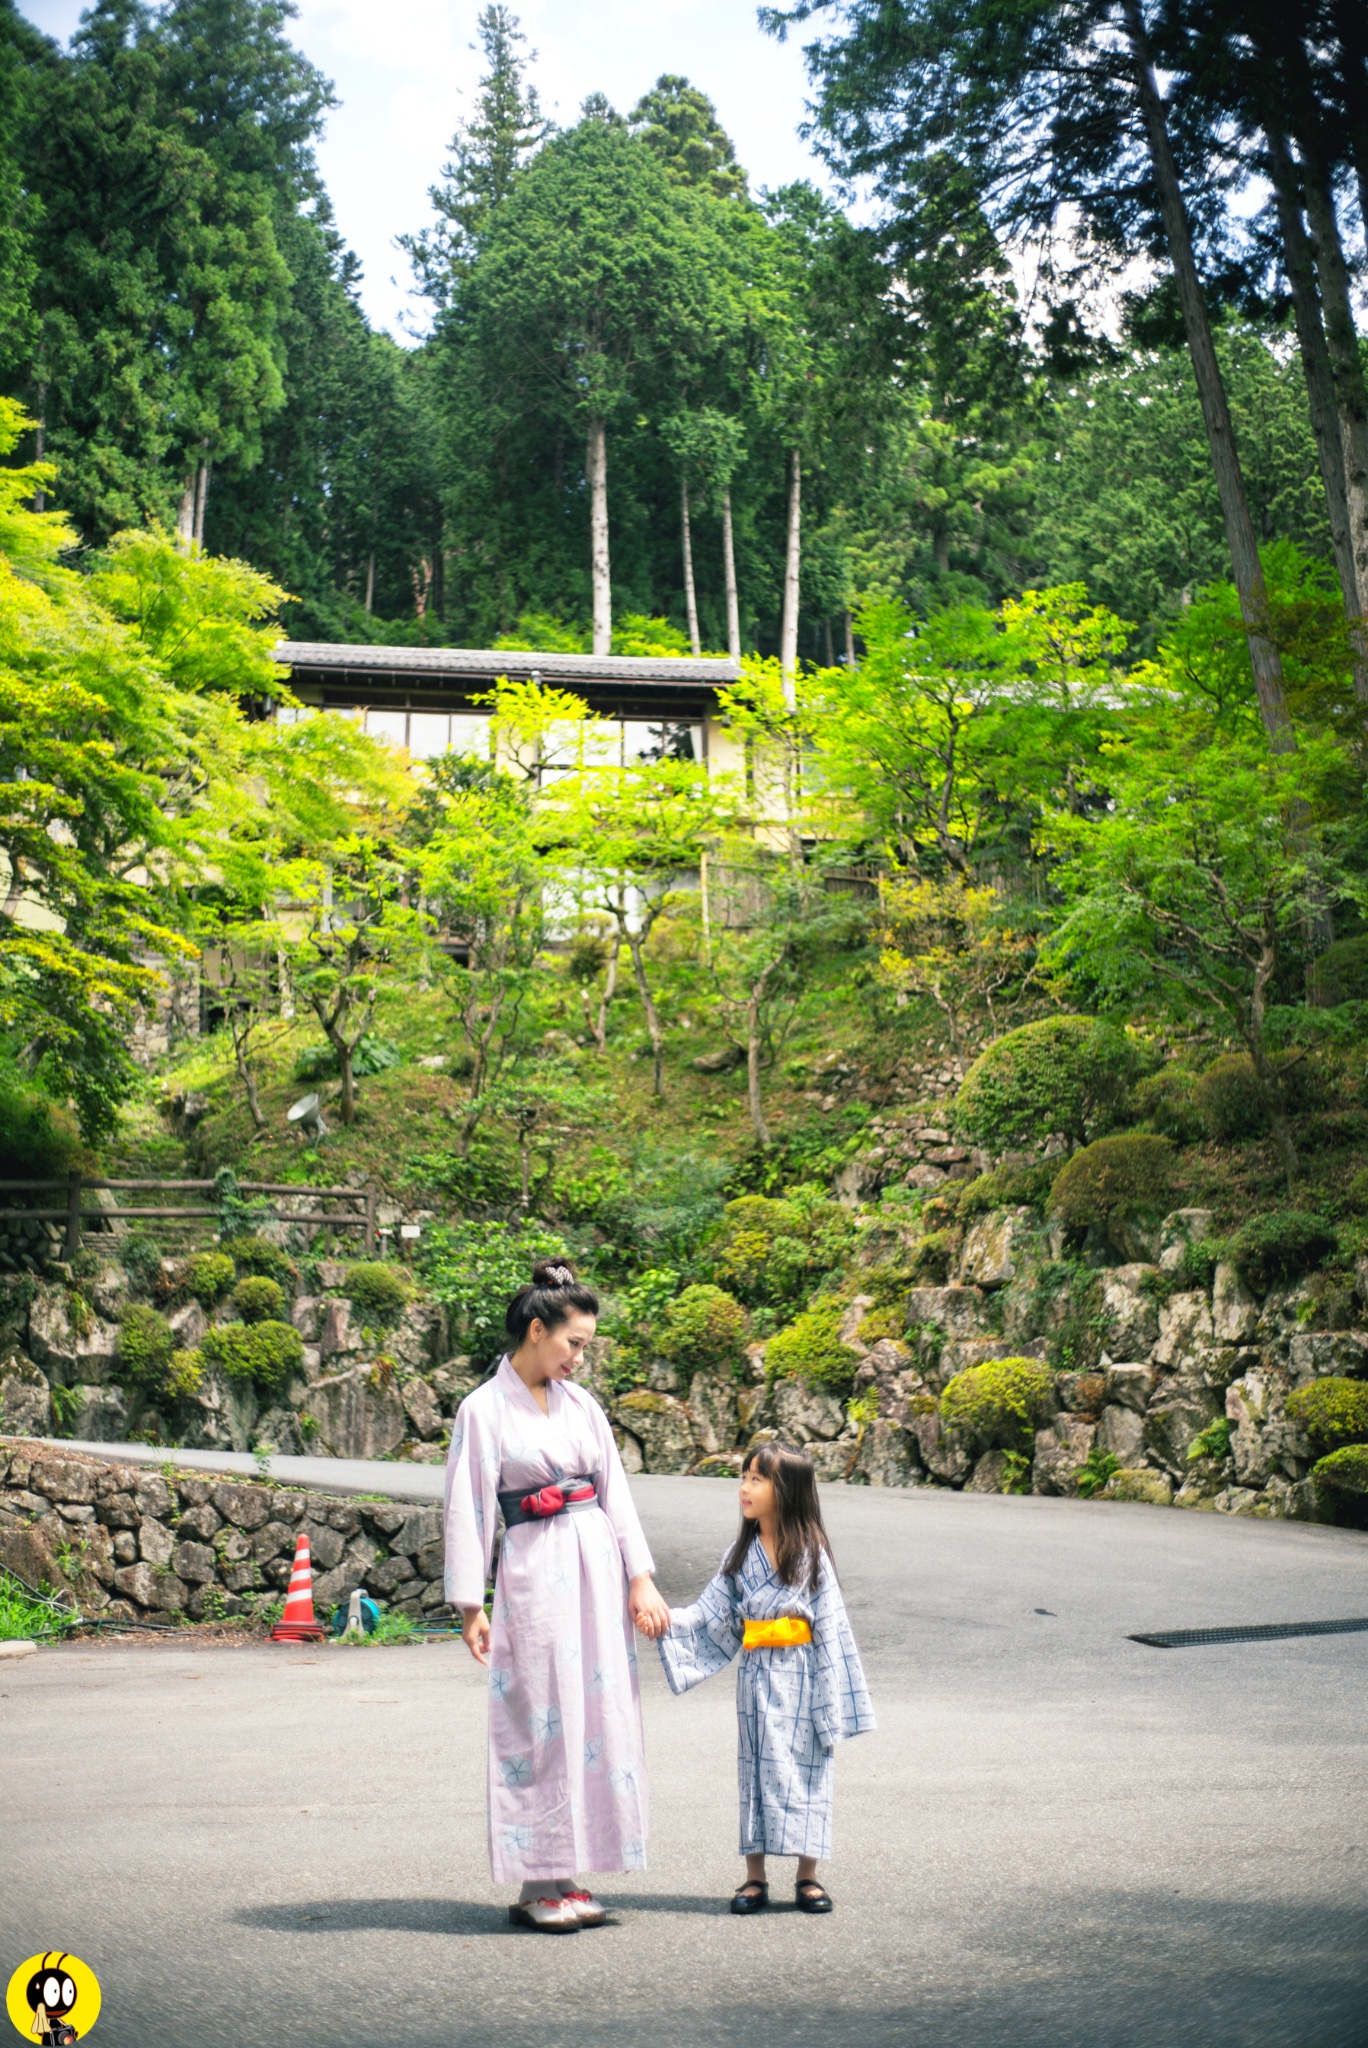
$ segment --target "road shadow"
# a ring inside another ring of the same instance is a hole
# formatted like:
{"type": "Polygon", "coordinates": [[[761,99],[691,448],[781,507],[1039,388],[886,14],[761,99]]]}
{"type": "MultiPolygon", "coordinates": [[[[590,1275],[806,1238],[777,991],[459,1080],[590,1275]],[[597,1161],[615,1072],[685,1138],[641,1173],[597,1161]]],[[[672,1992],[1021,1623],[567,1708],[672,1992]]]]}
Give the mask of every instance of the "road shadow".
{"type": "MultiPolygon", "coordinates": [[[[372,1931],[469,1936],[512,1933],[507,1905],[438,1898],[376,1898],[280,1902],[238,1910],[232,1917],[236,1924],[279,1933],[349,1933],[372,1931]]],[[[713,1896],[666,1894],[612,1894],[600,1893],[611,1914],[644,1912],[715,1917],[728,1911],[728,1901],[713,1896]]]]}

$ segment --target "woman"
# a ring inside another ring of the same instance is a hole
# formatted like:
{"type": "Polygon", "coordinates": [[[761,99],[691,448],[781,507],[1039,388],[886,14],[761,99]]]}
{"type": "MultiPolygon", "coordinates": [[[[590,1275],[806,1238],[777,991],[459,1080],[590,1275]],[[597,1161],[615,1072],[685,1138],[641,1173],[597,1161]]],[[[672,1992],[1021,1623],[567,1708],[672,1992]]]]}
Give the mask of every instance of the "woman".
{"type": "Polygon", "coordinates": [[[594,1398],[572,1383],[596,1324],[598,1300],[564,1263],[541,1262],[508,1305],[505,1322],[510,1348],[494,1373],[458,1409],[446,1470],[445,1577],[447,1598],[462,1611],[464,1639],[478,1662],[489,1668],[489,1847],[493,1879],[522,1886],[509,1918],[539,1931],[566,1933],[603,1922],[605,1910],[580,1881],[580,1871],[644,1869],[647,1801],[633,1626],[654,1640],[669,1626],[669,1613],[652,1580],[653,1566],[608,1421],[594,1398]],[[505,1523],[491,1623],[483,1608],[498,1512],[505,1523]]]}

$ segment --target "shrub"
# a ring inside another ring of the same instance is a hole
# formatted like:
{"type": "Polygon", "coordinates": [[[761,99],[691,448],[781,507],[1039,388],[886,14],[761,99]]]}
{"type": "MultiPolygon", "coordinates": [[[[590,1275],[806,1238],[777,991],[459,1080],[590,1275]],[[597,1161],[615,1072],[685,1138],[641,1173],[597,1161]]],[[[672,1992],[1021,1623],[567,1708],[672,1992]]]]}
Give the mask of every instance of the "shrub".
{"type": "Polygon", "coordinates": [[[731,1201],[724,1208],[718,1257],[718,1275],[742,1302],[796,1303],[812,1294],[821,1282],[841,1270],[855,1233],[849,1214],[816,1186],[804,1185],[791,1189],[782,1201],[752,1194],[731,1201]]]}
{"type": "Polygon", "coordinates": [[[118,1356],[125,1375],[130,1380],[151,1390],[160,1387],[175,1348],[173,1334],[164,1316],[147,1304],[131,1303],[123,1311],[119,1337],[118,1356]]]}
{"type": "Polygon", "coordinates": [[[1129,1133],[1100,1139],[1075,1154],[1059,1172],[1052,1185],[1050,1211],[1072,1227],[1104,1226],[1136,1216],[1162,1214],[1168,1205],[1172,1176],[1172,1145],[1168,1139],[1154,1134],[1129,1133]]]}
{"type": "Polygon", "coordinates": [[[1308,992],[1312,1003],[1319,1008],[1332,1008],[1346,1002],[1368,1000],[1368,933],[1333,942],[1313,963],[1309,975],[1308,992]]]}
{"type": "Polygon", "coordinates": [[[1137,1117],[1156,1131],[1182,1145],[1194,1143],[1204,1135],[1205,1125],[1196,1095],[1196,1075],[1186,1067],[1173,1065],[1141,1079],[1132,1093],[1132,1109],[1137,1117]]]}
{"type": "Polygon", "coordinates": [[[1311,1477],[1322,1486],[1356,1494],[1368,1494],[1368,1444],[1354,1444],[1331,1453],[1313,1466],[1311,1477]]]}
{"type": "Polygon", "coordinates": [[[282,1249],[259,1235],[249,1234],[231,1237],[222,1244],[221,1251],[233,1260],[238,1274],[262,1275],[274,1279],[284,1288],[292,1287],[298,1276],[296,1268],[282,1249]]]}
{"type": "Polygon", "coordinates": [[[245,1325],[282,1320],[285,1306],[285,1296],[277,1281],[261,1275],[250,1275],[238,1282],[231,1297],[232,1305],[245,1325]]]}
{"type": "Polygon", "coordinates": [[[567,1256],[568,1249],[561,1237],[542,1225],[530,1223],[518,1226],[484,1221],[434,1227],[423,1241],[419,1255],[424,1278],[432,1298],[447,1308],[452,1320],[455,1347],[467,1352],[481,1369],[499,1358],[504,1348],[504,1312],[510,1296],[528,1280],[534,1260],[567,1256]]]}
{"type": "Polygon", "coordinates": [[[132,1283],[149,1292],[155,1285],[161,1273],[161,1252],[156,1240],[144,1233],[132,1232],[123,1242],[120,1252],[120,1259],[132,1283]]]}
{"type": "Polygon", "coordinates": [[[63,1175],[77,1165],[81,1150],[80,1133],[71,1111],[50,1099],[7,1063],[0,1066],[0,1177],[33,1178],[63,1175]]]}
{"type": "Polygon", "coordinates": [[[233,1282],[235,1271],[233,1260],[223,1252],[199,1252],[188,1257],[182,1270],[180,1283],[182,1291],[207,1309],[212,1307],[233,1282]]]}
{"type": "Polygon", "coordinates": [[[1222,1416],[1215,1419],[1195,1437],[1188,1446],[1187,1456],[1189,1463],[1204,1458],[1223,1459],[1229,1454],[1232,1426],[1228,1418],[1222,1416]]]}
{"type": "Polygon", "coordinates": [[[913,1254],[915,1279],[920,1284],[942,1285],[947,1281],[950,1269],[959,1247],[958,1233],[950,1229],[942,1229],[927,1233],[918,1241],[913,1254]]]}
{"type": "Polygon", "coordinates": [[[661,1357],[680,1368],[687,1377],[704,1368],[731,1367],[740,1360],[749,1328],[749,1319],[744,1308],[734,1297],[713,1285],[692,1285],[666,1306],[656,1346],[661,1357]]]}
{"type": "Polygon", "coordinates": [[[251,1325],[239,1324],[217,1325],[206,1332],[200,1348],[205,1363],[222,1371],[228,1379],[253,1382],[262,1392],[283,1391],[291,1376],[302,1367],[303,1343],[299,1332],[284,1322],[266,1321],[251,1325]]]}
{"type": "Polygon", "coordinates": [[[1076,1476],[1077,1492],[1082,1499],[1089,1500],[1104,1487],[1121,1467],[1121,1460],[1114,1454],[1103,1450],[1094,1443],[1076,1476]]]}
{"type": "Polygon", "coordinates": [[[771,1378],[796,1378],[844,1398],[853,1390],[856,1356],[841,1340],[839,1332],[846,1304],[835,1300],[820,1301],[769,1340],[766,1351],[766,1370],[771,1378]]]}
{"type": "Polygon", "coordinates": [[[348,1267],[345,1292],[370,1322],[382,1326],[396,1321],[402,1313],[411,1293],[407,1275],[393,1265],[379,1261],[362,1261],[348,1267]]]}
{"type": "Polygon", "coordinates": [[[940,1412],[943,1423],[971,1440],[981,1449],[999,1448],[1022,1451],[1029,1447],[1033,1430],[1053,1408],[1054,1374],[1037,1359],[1011,1358],[986,1362],[960,1371],[949,1381],[940,1398],[940,1412]]]}
{"type": "Polygon", "coordinates": [[[193,1395],[202,1383],[204,1361],[201,1351],[179,1349],[173,1353],[163,1380],[161,1391],[172,1399],[183,1398],[193,1395]]]}
{"type": "Polygon", "coordinates": [[[963,1221],[999,1208],[1026,1206],[1043,1211],[1056,1173],[1055,1161],[1050,1161],[1022,1168],[999,1168],[979,1176],[965,1183],[955,1199],[956,1214],[963,1221]]]}
{"type": "Polygon", "coordinates": [[[956,1099],[955,1115],[958,1128],[973,1141],[997,1151],[1060,1131],[1082,1144],[1115,1122],[1139,1069],[1139,1053],[1130,1040],[1112,1025],[1083,1015],[1044,1019],[1017,1029],[990,1045],[969,1070],[956,1099]]]}
{"type": "Polygon", "coordinates": [[[1346,1446],[1368,1444],[1368,1384],[1340,1377],[1326,1377],[1294,1390],[1288,1398],[1286,1411],[1289,1418],[1305,1431],[1321,1452],[1334,1451],[1346,1446]]]}
{"type": "MultiPolygon", "coordinates": [[[[401,1065],[403,1056],[400,1050],[389,1041],[366,1034],[357,1045],[352,1057],[352,1070],[355,1078],[362,1079],[401,1065]]],[[[293,1078],[300,1083],[315,1083],[337,1077],[340,1071],[338,1055],[330,1044],[306,1046],[296,1057],[293,1069],[293,1078]]]]}
{"type": "Polygon", "coordinates": [[[1266,1288],[1279,1280],[1290,1278],[1319,1264],[1337,1249],[1337,1235],[1328,1220],[1316,1214],[1293,1210],[1279,1210],[1251,1218],[1230,1237],[1223,1249],[1253,1284],[1266,1288]]]}
{"type": "Polygon", "coordinates": [[[1234,1140],[1260,1135],[1268,1126],[1268,1104],[1266,1094],[1248,1054],[1228,1054],[1218,1059],[1197,1078],[1193,1091],[1195,1105],[1208,1135],[1217,1140],[1234,1140]]]}

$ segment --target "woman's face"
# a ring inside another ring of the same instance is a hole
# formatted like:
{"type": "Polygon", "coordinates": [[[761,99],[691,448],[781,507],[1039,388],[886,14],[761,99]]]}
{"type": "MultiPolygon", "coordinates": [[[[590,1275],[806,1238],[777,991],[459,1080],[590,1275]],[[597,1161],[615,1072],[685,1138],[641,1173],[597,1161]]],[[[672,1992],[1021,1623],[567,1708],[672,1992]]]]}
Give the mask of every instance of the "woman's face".
{"type": "Polygon", "coordinates": [[[596,1322],[594,1316],[573,1310],[564,1322],[549,1330],[539,1319],[534,1318],[528,1334],[527,1347],[531,1352],[538,1377],[547,1381],[572,1379],[582,1364],[585,1347],[595,1334],[596,1322]]]}
{"type": "Polygon", "coordinates": [[[740,1503],[743,1517],[748,1520],[758,1520],[771,1518],[775,1511],[775,1489],[773,1480],[761,1475],[753,1466],[744,1470],[740,1482],[740,1503]]]}

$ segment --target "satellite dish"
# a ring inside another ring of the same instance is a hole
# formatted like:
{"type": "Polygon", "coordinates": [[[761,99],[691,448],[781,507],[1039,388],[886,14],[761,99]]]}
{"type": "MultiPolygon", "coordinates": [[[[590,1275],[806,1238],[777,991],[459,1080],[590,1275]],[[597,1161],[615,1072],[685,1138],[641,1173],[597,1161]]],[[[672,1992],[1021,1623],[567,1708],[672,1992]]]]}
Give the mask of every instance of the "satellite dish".
{"type": "Polygon", "coordinates": [[[319,1095],[315,1092],[302,1097],[287,1110],[287,1121],[316,1140],[327,1135],[328,1128],[321,1114],[319,1095]]]}

